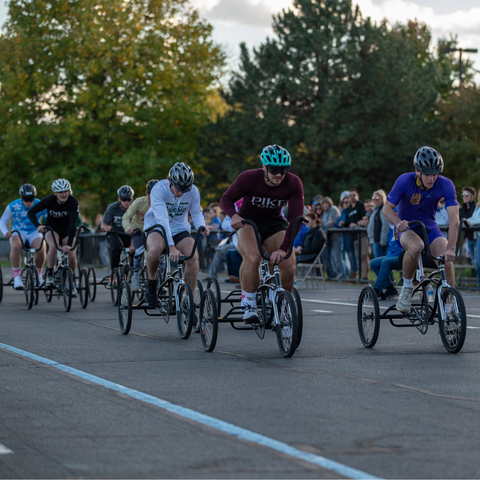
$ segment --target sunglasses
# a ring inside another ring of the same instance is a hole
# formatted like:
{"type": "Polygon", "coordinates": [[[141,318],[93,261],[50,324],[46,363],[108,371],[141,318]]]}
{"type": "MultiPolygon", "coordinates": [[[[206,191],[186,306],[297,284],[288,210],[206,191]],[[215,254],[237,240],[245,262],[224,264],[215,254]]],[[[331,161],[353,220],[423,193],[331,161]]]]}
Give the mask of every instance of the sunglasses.
{"type": "Polygon", "coordinates": [[[374,198],[371,200],[375,201],[379,201],[381,199],[379,198],[374,198]]]}
{"type": "Polygon", "coordinates": [[[180,191],[182,193],[186,193],[192,190],[193,184],[189,185],[185,185],[181,186],[174,182],[172,182],[172,183],[176,189],[180,191]]]}
{"type": "Polygon", "coordinates": [[[131,202],[132,200],[132,198],[127,197],[123,197],[119,199],[122,201],[127,202],[131,202]]]}
{"type": "Polygon", "coordinates": [[[280,167],[268,166],[267,168],[268,172],[272,174],[273,175],[279,175],[279,174],[283,176],[284,175],[290,170],[290,167],[280,167]]]}
{"type": "Polygon", "coordinates": [[[351,202],[347,201],[343,201],[342,204],[348,204],[351,202]]]}
{"type": "Polygon", "coordinates": [[[463,192],[462,197],[467,197],[472,195],[469,193],[464,193],[463,192]]]}
{"type": "Polygon", "coordinates": [[[35,198],[34,196],[29,196],[27,197],[22,197],[22,200],[25,202],[33,202],[35,198]]]}

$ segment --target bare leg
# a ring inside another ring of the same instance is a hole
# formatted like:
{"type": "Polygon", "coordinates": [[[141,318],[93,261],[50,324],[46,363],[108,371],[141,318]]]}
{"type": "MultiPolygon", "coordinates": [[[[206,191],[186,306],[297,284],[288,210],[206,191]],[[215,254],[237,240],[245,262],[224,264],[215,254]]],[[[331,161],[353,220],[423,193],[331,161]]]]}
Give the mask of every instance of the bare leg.
{"type": "MultiPolygon", "coordinates": [[[[195,291],[199,270],[199,262],[197,252],[195,252],[195,255],[189,260],[185,262],[184,279],[187,284],[191,287],[192,293],[196,292],[195,291]]],[[[191,254],[194,244],[194,240],[190,237],[186,237],[179,242],[175,247],[181,252],[183,256],[188,256],[191,254]]]]}
{"type": "MultiPolygon", "coordinates": [[[[46,248],[44,244],[41,249],[34,254],[34,262],[35,266],[38,270],[42,269],[45,262],[46,254],[46,248]]],[[[42,239],[40,238],[36,238],[32,243],[32,248],[38,249],[39,248],[42,241],[42,239]]]]}
{"type": "Polygon", "coordinates": [[[18,235],[14,235],[10,237],[10,260],[12,268],[21,268],[21,255],[22,245],[21,240],[18,235]]]}
{"type": "MultiPolygon", "coordinates": [[[[284,289],[291,292],[293,290],[295,273],[296,263],[295,253],[293,251],[292,254],[288,259],[282,261],[279,265],[281,282],[284,289]]],[[[264,245],[266,251],[270,254],[275,251],[279,249],[284,240],[285,236],[285,231],[281,231],[265,240],[264,245]]]]}
{"type": "MultiPolygon", "coordinates": [[[[431,251],[433,256],[438,257],[442,255],[445,251],[447,247],[448,243],[447,239],[444,237],[437,237],[430,246],[431,251]]],[[[453,265],[452,261],[445,264],[445,269],[446,279],[448,283],[451,287],[455,287],[455,278],[453,265]]]]}
{"type": "Polygon", "coordinates": [[[242,290],[249,293],[253,293],[257,291],[260,283],[259,273],[259,269],[261,258],[258,248],[253,229],[250,225],[237,231],[238,240],[239,240],[237,249],[242,257],[242,263],[240,267],[240,278],[242,290]]]}
{"type": "MultiPolygon", "coordinates": [[[[75,276],[77,266],[76,249],[75,250],[71,250],[67,255],[68,265],[72,271],[74,276],[75,276]]],[[[68,237],[65,237],[62,241],[62,245],[66,245],[68,241],[68,237]]],[[[75,247],[76,238],[73,241],[72,247],[75,247]]]]}
{"type": "MultiPolygon", "coordinates": [[[[46,234],[45,238],[49,248],[48,247],[47,258],[47,266],[49,269],[53,269],[55,265],[57,256],[57,250],[52,236],[52,231],[48,231],[46,234]]],[[[58,246],[59,239],[58,235],[54,232],[53,235],[54,235],[58,246]]]]}
{"type": "Polygon", "coordinates": [[[410,230],[409,231],[402,233],[400,240],[402,246],[405,251],[403,262],[403,279],[413,279],[416,270],[418,265],[418,260],[424,248],[423,242],[417,234],[410,230]]]}
{"type": "Polygon", "coordinates": [[[156,280],[157,276],[157,271],[160,264],[161,256],[165,248],[165,242],[161,234],[156,232],[153,232],[148,235],[147,240],[147,256],[146,254],[147,268],[148,276],[150,280],[156,280]]]}

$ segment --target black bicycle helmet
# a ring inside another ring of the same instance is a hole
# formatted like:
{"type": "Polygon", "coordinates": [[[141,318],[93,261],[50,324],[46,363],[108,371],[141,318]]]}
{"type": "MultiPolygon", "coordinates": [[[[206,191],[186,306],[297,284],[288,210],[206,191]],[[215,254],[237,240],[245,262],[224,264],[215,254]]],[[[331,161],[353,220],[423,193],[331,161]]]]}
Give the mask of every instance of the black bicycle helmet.
{"type": "Polygon", "coordinates": [[[151,192],[153,188],[158,182],[160,180],[154,179],[153,179],[147,182],[146,189],[147,193],[151,193],[151,192]]]}
{"type": "Polygon", "coordinates": [[[133,198],[134,194],[134,190],[129,186],[127,185],[123,185],[125,186],[120,187],[117,192],[119,198],[133,198]]]}
{"type": "Polygon", "coordinates": [[[423,146],[417,151],[413,160],[413,164],[415,169],[419,172],[426,175],[432,175],[439,174],[443,172],[444,162],[442,157],[439,152],[432,148],[427,146],[423,146]]]}
{"type": "Polygon", "coordinates": [[[189,165],[183,162],[178,162],[169,170],[169,179],[180,192],[185,193],[191,190],[192,186],[194,182],[194,175],[192,170],[189,165]]]}
{"type": "Polygon", "coordinates": [[[21,186],[19,190],[19,194],[21,198],[28,197],[36,197],[37,195],[36,187],[31,184],[25,184],[21,186]]]}

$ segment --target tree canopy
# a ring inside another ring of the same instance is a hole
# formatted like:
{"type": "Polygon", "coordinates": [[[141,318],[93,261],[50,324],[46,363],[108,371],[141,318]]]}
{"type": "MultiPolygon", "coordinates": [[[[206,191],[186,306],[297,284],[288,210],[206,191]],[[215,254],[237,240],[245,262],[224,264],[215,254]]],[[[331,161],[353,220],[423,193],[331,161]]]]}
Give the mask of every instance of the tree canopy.
{"type": "Polygon", "coordinates": [[[8,17],[0,43],[0,160],[4,181],[0,186],[4,198],[15,193],[23,182],[35,183],[41,194],[50,193],[49,186],[57,176],[71,180],[75,194],[88,195],[93,209],[97,211],[115,199],[117,187],[127,183],[142,192],[147,179],[165,177],[174,161],[192,159],[199,128],[211,115],[211,90],[221,73],[224,55],[211,38],[212,27],[198,17],[198,12],[190,8],[186,0],[10,0],[8,17]]]}

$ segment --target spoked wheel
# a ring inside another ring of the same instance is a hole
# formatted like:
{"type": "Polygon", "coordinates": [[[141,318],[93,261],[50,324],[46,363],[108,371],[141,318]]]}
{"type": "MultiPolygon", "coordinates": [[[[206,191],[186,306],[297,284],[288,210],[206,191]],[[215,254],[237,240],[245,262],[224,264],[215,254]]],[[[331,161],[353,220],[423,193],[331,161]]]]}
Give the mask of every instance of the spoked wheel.
{"type": "Polygon", "coordinates": [[[298,326],[297,343],[297,349],[299,346],[302,338],[303,330],[303,309],[300,296],[298,290],[294,287],[292,291],[292,296],[294,300],[297,311],[297,322],[298,326]]]}
{"type": "Polygon", "coordinates": [[[0,267],[0,302],[2,301],[3,297],[3,272],[1,266],[0,267]]]}
{"type": "Polygon", "coordinates": [[[97,280],[95,268],[93,266],[88,268],[88,272],[87,276],[88,278],[88,294],[90,302],[94,301],[96,297],[96,284],[97,280]]]}
{"type": "Polygon", "coordinates": [[[432,309],[429,304],[428,297],[427,287],[422,285],[421,301],[419,306],[415,307],[418,314],[418,318],[417,319],[410,317],[413,322],[415,326],[422,334],[426,334],[428,330],[428,326],[432,315],[432,309]]]}
{"type": "Polygon", "coordinates": [[[200,330],[201,338],[204,349],[208,352],[212,352],[214,349],[216,344],[218,332],[218,319],[216,301],[214,294],[209,288],[205,289],[201,298],[200,307],[200,330]]]}
{"type": "MultiPolygon", "coordinates": [[[[146,266],[145,266],[140,270],[139,277],[139,289],[135,291],[132,288],[132,302],[137,302],[137,304],[141,302],[144,296],[145,291],[146,291],[148,279],[147,270],[146,266]]],[[[131,283],[130,281],[130,285],[132,286],[131,283]]]]}
{"type": "Polygon", "coordinates": [[[110,290],[112,302],[114,306],[118,306],[118,290],[120,282],[120,276],[118,268],[114,268],[112,272],[111,279],[111,286],[110,290]]]}
{"type": "Polygon", "coordinates": [[[84,310],[88,304],[89,293],[88,284],[88,274],[86,269],[81,269],[79,274],[78,291],[81,306],[84,310]]]}
{"type": "Polygon", "coordinates": [[[166,262],[170,260],[167,259],[165,252],[161,257],[160,263],[157,272],[157,277],[162,285],[166,278],[166,262]]]}
{"type": "Polygon", "coordinates": [[[164,319],[165,323],[169,323],[169,316],[174,309],[175,301],[173,288],[173,281],[175,280],[170,279],[158,293],[158,301],[161,305],[160,312],[163,319],[164,319]]]}
{"type": "Polygon", "coordinates": [[[204,289],[203,290],[203,285],[201,281],[197,279],[196,287],[194,295],[194,303],[195,307],[194,312],[193,330],[195,333],[199,333],[200,329],[199,312],[200,304],[204,289]]]}
{"type": "Polygon", "coordinates": [[[34,305],[36,305],[38,304],[39,296],[39,292],[38,287],[40,287],[40,279],[38,271],[39,270],[35,267],[33,267],[34,277],[35,282],[34,297],[34,305]]]}
{"type": "Polygon", "coordinates": [[[49,290],[45,290],[45,294],[47,303],[49,303],[51,302],[53,297],[52,288],[47,289],[49,290]]]}
{"type": "Polygon", "coordinates": [[[120,286],[119,290],[118,313],[120,327],[122,334],[126,335],[130,332],[132,317],[132,294],[130,285],[125,281],[123,281],[120,286]]]}
{"type": "Polygon", "coordinates": [[[465,306],[462,295],[456,288],[449,287],[442,290],[442,301],[445,312],[445,320],[440,319],[440,312],[438,312],[439,316],[439,327],[440,333],[444,346],[449,353],[458,353],[462,348],[465,340],[467,324],[467,319],[465,306]]]}
{"type": "Polygon", "coordinates": [[[265,327],[267,322],[268,316],[268,311],[267,306],[269,303],[269,289],[264,288],[256,292],[257,296],[256,300],[257,306],[257,312],[259,320],[258,323],[254,323],[251,325],[253,329],[259,338],[263,339],[265,335],[265,327]]]}
{"type": "Polygon", "coordinates": [[[294,300],[289,291],[281,291],[276,294],[276,297],[274,307],[277,309],[278,317],[280,323],[275,325],[275,329],[277,337],[277,341],[280,351],[284,357],[289,358],[294,354],[298,340],[298,332],[297,313],[294,300]]]}
{"type": "Polygon", "coordinates": [[[70,312],[72,300],[73,294],[73,275],[71,269],[67,267],[63,269],[62,276],[62,289],[64,304],[64,308],[66,312],[70,312]]]}
{"type": "Polygon", "coordinates": [[[379,335],[380,319],[379,303],[373,287],[367,286],[361,291],[358,303],[357,312],[357,322],[360,339],[366,348],[371,348],[375,345],[379,335]]]}
{"type": "Polygon", "coordinates": [[[177,318],[177,325],[179,334],[182,339],[188,339],[192,330],[195,308],[192,291],[189,285],[185,283],[180,283],[177,291],[178,299],[178,307],[176,312],[177,318]]]}
{"type": "Polygon", "coordinates": [[[134,271],[133,270],[132,266],[131,266],[127,264],[123,268],[123,280],[125,280],[129,283],[131,283],[134,271]]]}
{"type": "Polygon", "coordinates": [[[24,278],[23,280],[24,284],[24,288],[26,303],[28,309],[32,308],[34,301],[35,294],[34,289],[34,278],[32,270],[29,268],[24,269],[24,278]]]}
{"type": "Polygon", "coordinates": [[[209,277],[207,280],[207,284],[206,288],[211,289],[212,292],[215,298],[218,316],[219,315],[221,314],[221,293],[219,283],[216,277],[209,277]]]}

